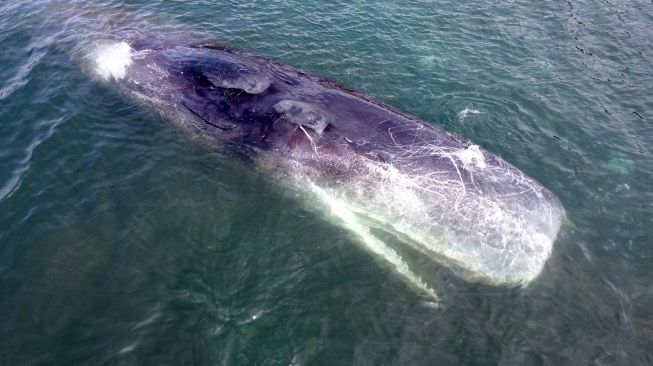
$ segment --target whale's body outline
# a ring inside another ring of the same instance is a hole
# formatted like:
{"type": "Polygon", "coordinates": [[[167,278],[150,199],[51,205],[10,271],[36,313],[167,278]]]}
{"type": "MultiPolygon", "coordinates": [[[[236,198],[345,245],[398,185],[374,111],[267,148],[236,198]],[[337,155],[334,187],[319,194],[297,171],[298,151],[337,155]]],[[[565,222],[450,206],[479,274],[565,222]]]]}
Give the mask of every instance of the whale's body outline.
{"type": "MultiPolygon", "coordinates": [[[[561,204],[551,192],[504,160],[442,129],[327,79],[225,44],[161,36],[154,38],[132,38],[101,41],[91,57],[98,74],[130,95],[153,106],[198,135],[222,145],[242,149],[268,171],[280,172],[300,186],[313,187],[319,198],[337,200],[338,205],[401,236],[409,244],[439,262],[456,266],[464,272],[467,279],[497,284],[525,284],[537,276],[548,258],[565,213],[561,204]]],[[[397,268],[405,266],[400,259],[393,261],[388,254],[387,259],[397,268]]],[[[352,220],[353,215],[339,215],[341,220],[352,220]]]]}

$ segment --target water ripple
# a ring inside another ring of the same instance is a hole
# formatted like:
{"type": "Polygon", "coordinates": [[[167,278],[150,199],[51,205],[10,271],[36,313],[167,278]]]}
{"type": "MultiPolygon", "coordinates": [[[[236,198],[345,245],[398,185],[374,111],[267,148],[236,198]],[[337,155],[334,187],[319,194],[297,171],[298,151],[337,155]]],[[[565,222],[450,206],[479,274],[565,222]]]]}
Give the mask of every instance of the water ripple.
{"type": "Polygon", "coordinates": [[[651,289],[653,170],[652,25],[651,1],[484,2],[480,1],[353,2],[197,0],[192,2],[99,0],[89,3],[41,0],[0,2],[0,125],[0,339],[0,359],[9,364],[53,363],[310,364],[653,364],[653,293],[651,289]],[[334,79],[480,144],[541,181],[561,198],[570,217],[541,276],[526,289],[468,285],[446,268],[413,256],[415,267],[435,281],[442,301],[436,306],[424,302],[389,270],[352,244],[352,238],[301,205],[306,200],[172,127],[160,116],[93,81],[84,58],[95,34],[111,39],[115,27],[127,24],[135,34],[149,28],[184,35],[192,31],[334,79]]]}
{"type": "Polygon", "coordinates": [[[35,136],[24,150],[24,156],[20,161],[16,162],[16,166],[12,172],[8,180],[0,188],[0,202],[4,199],[12,194],[19,186],[21,180],[24,175],[29,169],[31,160],[33,153],[38,146],[45,141],[50,138],[55,131],[56,127],[65,120],[61,117],[56,119],[47,121],[43,121],[38,124],[46,130],[35,136]]]}

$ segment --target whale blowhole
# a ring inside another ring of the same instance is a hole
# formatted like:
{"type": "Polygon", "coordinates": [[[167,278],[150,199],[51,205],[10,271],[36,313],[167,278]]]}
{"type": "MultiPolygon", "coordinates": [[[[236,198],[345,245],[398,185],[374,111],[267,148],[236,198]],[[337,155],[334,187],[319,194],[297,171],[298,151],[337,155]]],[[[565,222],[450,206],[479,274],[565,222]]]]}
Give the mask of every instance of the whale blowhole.
{"type": "Polygon", "coordinates": [[[126,75],[127,69],[132,63],[132,48],[127,42],[123,41],[116,43],[108,43],[98,45],[92,57],[94,62],[95,70],[103,79],[108,80],[112,78],[116,80],[122,79],[126,75]]]}

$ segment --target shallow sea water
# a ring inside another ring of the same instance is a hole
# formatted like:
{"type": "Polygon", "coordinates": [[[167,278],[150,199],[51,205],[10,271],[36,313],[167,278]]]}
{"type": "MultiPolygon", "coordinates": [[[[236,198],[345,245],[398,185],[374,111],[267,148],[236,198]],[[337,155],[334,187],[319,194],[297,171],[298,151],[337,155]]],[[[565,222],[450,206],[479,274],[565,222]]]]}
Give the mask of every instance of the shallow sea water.
{"type": "Polygon", "coordinates": [[[194,31],[332,79],[453,132],[504,158],[554,192],[568,213],[550,259],[539,277],[526,287],[496,287],[465,282],[450,269],[408,252],[405,256],[437,292],[441,300],[436,305],[407,285],[385,262],[362,248],[351,234],[305,204],[300,194],[198,142],[154,112],[125,98],[88,75],[75,51],[89,36],[66,26],[88,6],[80,2],[62,6],[42,1],[5,1],[0,4],[0,187],[0,365],[104,364],[345,365],[653,365],[653,2],[637,1],[498,2],[296,1],[191,1],[93,2],[99,8],[108,8],[180,30],[194,31]]]}

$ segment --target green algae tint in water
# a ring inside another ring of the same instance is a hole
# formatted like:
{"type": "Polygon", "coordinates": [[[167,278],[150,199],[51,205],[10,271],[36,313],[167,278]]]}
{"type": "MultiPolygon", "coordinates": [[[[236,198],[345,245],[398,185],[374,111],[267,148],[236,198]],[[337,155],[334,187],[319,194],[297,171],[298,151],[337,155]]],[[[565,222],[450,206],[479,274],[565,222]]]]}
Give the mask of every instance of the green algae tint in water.
{"type": "Polygon", "coordinates": [[[213,151],[142,106],[129,101],[87,75],[70,46],[85,36],[43,19],[46,11],[58,8],[47,2],[3,2],[0,6],[0,176],[0,364],[257,364],[528,365],[557,364],[644,365],[653,363],[652,213],[653,76],[651,37],[653,22],[650,2],[602,3],[572,1],[558,4],[465,2],[374,3],[370,2],[191,2],[96,3],[181,30],[191,30],[330,78],[451,131],[504,158],[554,192],[568,212],[551,257],[541,274],[526,288],[495,287],[466,283],[450,270],[398,245],[396,237],[383,237],[440,295],[436,306],[404,283],[391,267],[356,244],[356,238],[306,206],[299,197],[247,165],[213,151]]]}

